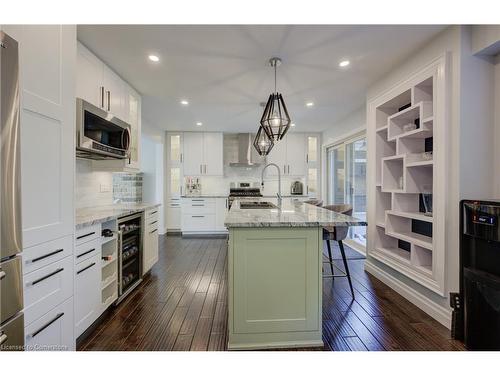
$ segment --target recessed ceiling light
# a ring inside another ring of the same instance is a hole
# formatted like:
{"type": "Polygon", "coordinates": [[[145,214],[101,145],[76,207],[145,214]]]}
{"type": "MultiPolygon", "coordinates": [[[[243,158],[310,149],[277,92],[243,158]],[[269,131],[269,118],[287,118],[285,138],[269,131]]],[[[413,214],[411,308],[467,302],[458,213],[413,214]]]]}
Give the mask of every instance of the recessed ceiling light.
{"type": "Polygon", "coordinates": [[[348,60],[343,60],[339,62],[339,67],[347,67],[350,63],[350,61],[348,60]]]}
{"type": "Polygon", "coordinates": [[[150,55],[148,56],[149,60],[150,60],[154,62],[159,62],[159,60],[160,60],[158,56],[154,55],[150,55]]]}
{"type": "Polygon", "coordinates": [[[307,102],[306,105],[308,107],[313,107],[314,106],[314,102],[307,102]]]}
{"type": "Polygon", "coordinates": [[[187,100],[182,100],[181,99],[180,104],[187,106],[189,103],[187,100]]]}
{"type": "Polygon", "coordinates": [[[204,124],[201,122],[196,122],[196,126],[201,126],[204,124]]]}
{"type": "Polygon", "coordinates": [[[297,125],[295,123],[291,123],[291,127],[295,127],[297,125]]]}

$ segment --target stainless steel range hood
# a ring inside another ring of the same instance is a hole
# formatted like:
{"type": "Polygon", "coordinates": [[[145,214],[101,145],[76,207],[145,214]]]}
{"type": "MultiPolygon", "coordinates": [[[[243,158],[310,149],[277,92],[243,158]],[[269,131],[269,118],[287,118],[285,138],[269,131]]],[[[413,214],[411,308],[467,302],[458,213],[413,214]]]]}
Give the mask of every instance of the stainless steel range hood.
{"type": "Polygon", "coordinates": [[[265,158],[261,157],[257,152],[253,146],[253,140],[255,135],[250,133],[226,134],[224,136],[224,160],[225,164],[234,167],[256,167],[265,162],[265,158]]]}

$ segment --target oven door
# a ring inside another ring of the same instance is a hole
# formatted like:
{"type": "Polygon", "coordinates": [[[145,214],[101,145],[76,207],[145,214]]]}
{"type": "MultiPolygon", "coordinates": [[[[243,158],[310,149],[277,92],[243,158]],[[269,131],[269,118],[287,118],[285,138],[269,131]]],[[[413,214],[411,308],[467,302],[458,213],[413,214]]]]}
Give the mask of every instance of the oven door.
{"type": "Polygon", "coordinates": [[[93,159],[104,159],[108,158],[123,159],[129,157],[130,135],[130,125],[124,122],[113,115],[81,99],[77,99],[77,156],[86,157],[93,159]]]}

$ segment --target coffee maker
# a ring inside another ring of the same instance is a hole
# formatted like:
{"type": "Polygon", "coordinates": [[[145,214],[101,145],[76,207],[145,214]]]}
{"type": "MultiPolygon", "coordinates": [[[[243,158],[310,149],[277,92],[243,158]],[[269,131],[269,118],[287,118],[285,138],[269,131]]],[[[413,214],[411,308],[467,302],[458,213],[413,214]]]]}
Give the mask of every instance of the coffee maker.
{"type": "Polygon", "coordinates": [[[303,195],[303,183],[300,181],[294,181],[291,185],[291,195],[303,195]]]}

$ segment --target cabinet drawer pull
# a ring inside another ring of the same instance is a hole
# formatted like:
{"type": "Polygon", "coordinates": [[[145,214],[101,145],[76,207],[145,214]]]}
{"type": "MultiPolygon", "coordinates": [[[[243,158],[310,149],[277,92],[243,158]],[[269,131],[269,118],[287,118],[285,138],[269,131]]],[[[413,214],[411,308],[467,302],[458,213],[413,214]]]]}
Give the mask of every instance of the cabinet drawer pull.
{"type": "Polygon", "coordinates": [[[77,240],[90,236],[95,234],[97,232],[91,232],[89,233],[88,233],[84,235],[79,236],[78,235],[77,240]]]}
{"type": "Polygon", "coordinates": [[[196,218],[203,218],[206,216],[202,215],[194,215],[191,217],[196,218]]]}
{"type": "Polygon", "coordinates": [[[78,271],[77,270],[77,274],[79,274],[89,269],[95,265],[97,263],[93,262],[95,263],[92,263],[86,267],[78,271]]]}
{"type": "Polygon", "coordinates": [[[89,250],[82,253],[78,255],[77,254],[77,259],[92,252],[96,250],[97,249],[93,248],[89,250]]]}
{"type": "Polygon", "coordinates": [[[204,202],[204,199],[192,199],[193,202],[204,202]]]}
{"type": "Polygon", "coordinates": [[[158,221],[156,220],[150,223],[148,224],[151,225],[156,224],[158,221]]]}
{"type": "Polygon", "coordinates": [[[52,252],[39,257],[35,258],[31,260],[31,263],[35,263],[36,262],[44,259],[59,253],[65,250],[61,248],[62,249],[58,249],[52,252]]]}
{"type": "Polygon", "coordinates": [[[36,280],[30,283],[31,286],[35,285],[57,274],[63,271],[64,269],[65,268],[60,268],[55,271],[36,280]]]}
{"type": "Polygon", "coordinates": [[[154,229],[154,230],[148,233],[152,234],[154,233],[159,229],[154,229]]]}
{"type": "Polygon", "coordinates": [[[100,87],[101,101],[101,108],[104,108],[104,87],[102,86],[100,87]]]}
{"type": "Polygon", "coordinates": [[[59,313],[56,317],[47,323],[37,330],[31,334],[30,335],[31,338],[33,338],[43,331],[59,319],[65,314],[63,313],[59,313]]]}
{"type": "Polygon", "coordinates": [[[111,98],[110,96],[110,92],[108,89],[107,94],[107,111],[110,111],[110,102],[111,98]]]}
{"type": "Polygon", "coordinates": [[[204,207],[204,204],[192,204],[193,207],[204,207]]]}
{"type": "Polygon", "coordinates": [[[158,211],[157,210],[152,212],[151,211],[150,216],[156,214],[158,211]]]}

